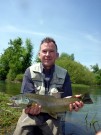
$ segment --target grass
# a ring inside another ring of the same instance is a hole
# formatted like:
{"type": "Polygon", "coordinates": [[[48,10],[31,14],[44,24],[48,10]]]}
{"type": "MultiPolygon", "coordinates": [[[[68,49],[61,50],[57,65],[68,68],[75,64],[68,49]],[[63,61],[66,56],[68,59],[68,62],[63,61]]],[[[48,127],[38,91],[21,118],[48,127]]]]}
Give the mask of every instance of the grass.
{"type": "MultiPolygon", "coordinates": [[[[12,135],[16,126],[18,120],[20,116],[22,111],[21,110],[17,108],[13,108],[7,105],[9,104],[6,104],[10,102],[10,100],[9,100],[12,95],[7,94],[0,92],[0,135],[12,135]]],[[[96,123],[99,124],[99,121],[96,121],[95,117],[91,119],[93,120],[89,121],[88,120],[88,115],[86,115],[85,118],[86,124],[87,126],[90,125],[90,127],[93,127],[95,131],[96,132],[97,132],[95,128],[95,125],[96,123]]]]}
{"type": "Polygon", "coordinates": [[[8,102],[9,104],[10,100],[9,100],[11,95],[5,94],[0,92],[0,135],[11,135],[14,130],[15,127],[19,117],[21,114],[21,110],[17,109],[18,108],[13,108],[7,105],[8,102]]]}

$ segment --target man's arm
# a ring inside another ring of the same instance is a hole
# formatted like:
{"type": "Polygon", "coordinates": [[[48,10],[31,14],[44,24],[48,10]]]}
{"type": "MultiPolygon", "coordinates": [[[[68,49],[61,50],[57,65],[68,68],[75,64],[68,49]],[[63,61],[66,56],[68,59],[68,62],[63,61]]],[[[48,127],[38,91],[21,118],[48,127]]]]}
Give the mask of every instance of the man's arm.
{"type": "Polygon", "coordinates": [[[24,75],[21,89],[21,93],[35,93],[35,90],[34,83],[31,78],[30,70],[31,69],[27,68],[24,75]]]}
{"type": "MultiPolygon", "coordinates": [[[[65,97],[72,96],[72,90],[70,78],[69,74],[67,72],[63,86],[63,92],[62,97],[65,97]]],[[[75,102],[69,105],[69,107],[70,111],[74,111],[73,110],[77,111],[81,108],[82,108],[84,104],[83,103],[82,101],[78,102],[79,101],[75,101],[75,102]]],[[[79,97],[80,95],[75,96],[77,95],[74,96],[79,97]]]]}
{"type": "MultiPolygon", "coordinates": [[[[31,69],[27,68],[24,75],[21,89],[21,93],[35,93],[35,90],[34,83],[31,78],[30,70],[31,69]]],[[[39,114],[41,111],[41,106],[37,104],[33,107],[26,107],[25,109],[25,113],[35,115],[39,114]]]]}
{"type": "Polygon", "coordinates": [[[72,96],[72,90],[70,77],[68,73],[67,72],[65,79],[62,89],[63,89],[63,94],[61,95],[62,99],[63,97],[72,96]]]}

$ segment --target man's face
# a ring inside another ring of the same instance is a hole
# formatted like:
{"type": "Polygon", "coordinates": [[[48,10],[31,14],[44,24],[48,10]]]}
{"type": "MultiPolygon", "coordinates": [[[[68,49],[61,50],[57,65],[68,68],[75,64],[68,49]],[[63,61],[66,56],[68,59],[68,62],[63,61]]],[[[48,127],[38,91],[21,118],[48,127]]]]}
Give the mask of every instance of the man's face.
{"type": "Polygon", "coordinates": [[[53,42],[48,42],[50,43],[45,43],[41,44],[41,45],[39,53],[39,57],[44,67],[48,69],[52,67],[51,66],[55,64],[55,60],[58,58],[58,54],[56,50],[56,47],[53,42]]]}

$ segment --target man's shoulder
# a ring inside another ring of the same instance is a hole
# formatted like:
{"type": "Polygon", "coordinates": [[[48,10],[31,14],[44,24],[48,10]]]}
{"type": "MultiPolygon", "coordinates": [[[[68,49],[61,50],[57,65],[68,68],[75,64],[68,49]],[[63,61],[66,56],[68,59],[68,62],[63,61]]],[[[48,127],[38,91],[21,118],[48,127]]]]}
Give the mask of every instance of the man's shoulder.
{"type": "Polygon", "coordinates": [[[34,63],[29,67],[36,67],[41,65],[41,63],[39,61],[38,63],[34,63]]]}
{"type": "Polygon", "coordinates": [[[65,75],[66,77],[67,71],[67,70],[57,65],[55,65],[55,69],[57,76],[64,78],[65,75]]]}
{"type": "Polygon", "coordinates": [[[67,72],[67,70],[62,67],[61,67],[57,65],[55,65],[55,68],[62,71],[67,72]]]}
{"type": "Polygon", "coordinates": [[[35,63],[28,68],[32,71],[41,72],[42,68],[42,64],[40,63],[35,63]]]}

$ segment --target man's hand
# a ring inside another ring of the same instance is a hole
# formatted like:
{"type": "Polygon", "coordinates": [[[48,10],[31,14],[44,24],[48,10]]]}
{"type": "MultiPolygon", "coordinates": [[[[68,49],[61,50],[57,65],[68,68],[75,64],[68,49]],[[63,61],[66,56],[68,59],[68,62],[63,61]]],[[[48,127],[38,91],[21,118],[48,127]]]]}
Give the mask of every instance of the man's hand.
{"type": "Polygon", "coordinates": [[[34,105],[33,105],[29,107],[25,108],[25,112],[26,114],[37,115],[41,112],[41,105],[36,104],[34,105]]]}
{"type": "MultiPolygon", "coordinates": [[[[83,102],[81,101],[75,101],[75,102],[70,104],[69,107],[70,111],[74,111],[73,110],[77,111],[84,106],[83,102]]],[[[76,98],[77,96],[77,98],[81,96],[79,95],[75,95],[76,98]]]]}
{"type": "Polygon", "coordinates": [[[81,100],[80,102],[76,101],[75,102],[69,105],[69,107],[70,111],[74,111],[73,110],[77,111],[81,108],[83,107],[83,102],[81,100]]]}

